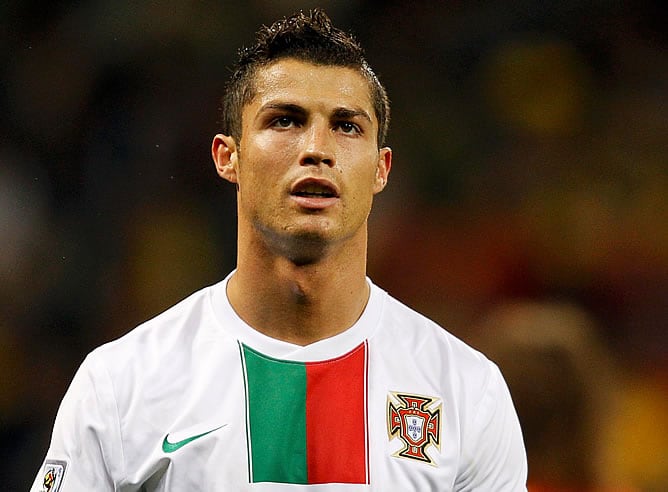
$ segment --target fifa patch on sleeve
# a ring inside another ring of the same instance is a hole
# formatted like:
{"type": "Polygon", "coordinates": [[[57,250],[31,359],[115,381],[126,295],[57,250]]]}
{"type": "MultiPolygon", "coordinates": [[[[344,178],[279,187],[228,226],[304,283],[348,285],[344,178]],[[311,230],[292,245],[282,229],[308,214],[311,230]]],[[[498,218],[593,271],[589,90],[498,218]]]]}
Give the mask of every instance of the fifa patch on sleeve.
{"type": "Polygon", "coordinates": [[[42,492],[58,492],[61,488],[67,466],[67,462],[58,460],[46,460],[43,470],[42,492]]]}

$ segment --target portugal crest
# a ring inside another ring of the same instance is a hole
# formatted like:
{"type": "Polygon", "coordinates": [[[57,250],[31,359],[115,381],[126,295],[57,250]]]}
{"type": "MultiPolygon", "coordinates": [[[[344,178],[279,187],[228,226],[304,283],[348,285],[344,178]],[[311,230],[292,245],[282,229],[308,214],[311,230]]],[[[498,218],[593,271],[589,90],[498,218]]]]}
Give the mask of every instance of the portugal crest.
{"type": "Polygon", "coordinates": [[[440,450],[441,402],[435,398],[394,392],[388,394],[387,409],[388,436],[390,440],[398,437],[403,443],[403,448],[396,452],[393,456],[412,459],[428,463],[433,465],[434,463],[427,453],[427,447],[432,445],[440,450]]]}

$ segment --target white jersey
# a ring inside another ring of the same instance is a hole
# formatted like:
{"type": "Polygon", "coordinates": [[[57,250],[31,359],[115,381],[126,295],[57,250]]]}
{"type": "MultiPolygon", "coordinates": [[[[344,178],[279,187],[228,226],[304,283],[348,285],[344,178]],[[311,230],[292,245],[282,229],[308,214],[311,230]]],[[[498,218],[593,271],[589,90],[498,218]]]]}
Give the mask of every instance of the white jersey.
{"type": "Polygon", "coordinates": [[[348,331],[303,347],[267,337],[244,323],[228,303],[225,281],[199,291],[119,339],[95,349],[81,365],[62,402],[56,418],[50,448],[31,490],[52,492],[155,491],[418,491],[526,491],[527,467],[520,426],[506,385],[495,364],[431,321],[397,301],[372,283],[370,298],[361,318],[348,331]]]}

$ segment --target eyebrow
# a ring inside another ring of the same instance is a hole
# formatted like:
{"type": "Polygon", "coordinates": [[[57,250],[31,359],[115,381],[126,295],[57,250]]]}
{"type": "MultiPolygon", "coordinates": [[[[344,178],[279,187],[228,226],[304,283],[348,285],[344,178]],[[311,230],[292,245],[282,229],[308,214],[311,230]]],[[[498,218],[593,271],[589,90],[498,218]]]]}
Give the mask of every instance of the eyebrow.
{"type": "Polygon", "coordinates": [[[307,111],[303,107],[296,104],[290,103],[268,103],[261,107],[258,113],[259,114],[269,111],[273,111],[284,112],[292,114],[306,115],[307,111]]]}
{"type": "Polygon", "coordinates": [[[365,111],[361,109],[352,109],[341,107],[335,109],[333,113],[334,118],[347,120],[352,119],[356,117],[360,117],[366,120],[370,123],[372,122],[370,115],[365,111]]]}
{"type": "MultiPolygon", "coordinates": [[[[277,102],[270,102],[263,106],[258,113],[259,114],[269,111],[274,111],[285,112],[290,114],[306,116],[307,110],[298,104],[277,102]]],[[[371,122],[372,120],[368,112],[358,108],[354,108],[338,107],[332,112],[332,116],[337,119],[352,119],[356,117],[360,117],[371,122]]]]}

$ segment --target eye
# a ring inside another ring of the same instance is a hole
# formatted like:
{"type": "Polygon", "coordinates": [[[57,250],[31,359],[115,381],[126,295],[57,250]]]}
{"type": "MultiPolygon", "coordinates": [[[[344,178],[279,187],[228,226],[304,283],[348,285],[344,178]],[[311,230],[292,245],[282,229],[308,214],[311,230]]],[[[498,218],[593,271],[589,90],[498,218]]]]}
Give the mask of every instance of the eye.
{"type": "Polygon", "coordinates": [[[293,117],[287,116],[281,116],[279,117],[278,117],[273,120],[271,125],[278,128],[289,128],[294,125],[296,124],[295,120],[293,117]]]}
{"type": "Polygon", "coordinates": [[[357,134],[361,133],[361,130],[359,126],[354,123],[347,121],[344,121],[337,123],[336,127],[346,134],[357,134]]]}

